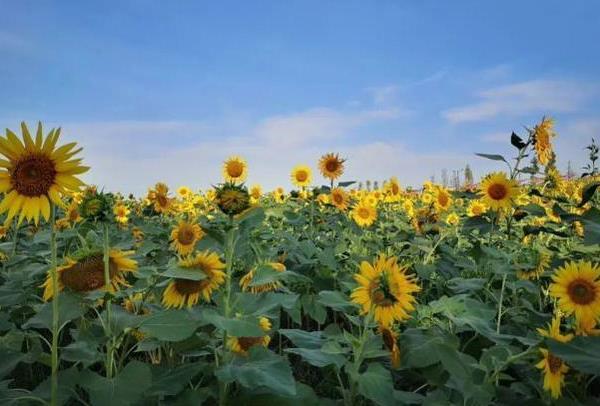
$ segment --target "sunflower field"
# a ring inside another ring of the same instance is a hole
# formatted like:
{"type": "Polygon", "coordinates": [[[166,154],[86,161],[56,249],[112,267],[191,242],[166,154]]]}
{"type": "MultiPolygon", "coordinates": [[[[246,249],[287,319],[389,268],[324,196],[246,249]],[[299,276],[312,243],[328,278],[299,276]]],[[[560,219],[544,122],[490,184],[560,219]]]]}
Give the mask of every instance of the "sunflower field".
{"type": "Polygon", "coordinates": [[[580,178],[564,178],[555,167],[553,120],[545,118],[523,134],[508,136],[515,155],[476,154],[507,169],[486,175],[479,182],[454,189],[427,182],[419,189],[404,188],[392,177],[379,188],[365,188],[344,179],[344,169],[352,164],[337,153],[323,154],[313,171],[305,162],[290,169],[293,190],[264,192],[259,185],[244,185],[250,168],[242,157],[232,156],[223,163],[223,179],[212,189],[199,191],[157,183],[141,198],[111,193],[83,183],[84,155],[76,143],[62,144],[58,128],[45,133],[40,123],[35,131],[22,124],[19,135],[9,129],[0,140],[0,213],[4,225],[0,229],[0,404],[5,405],[459,405],[599,405],[600,399],[600,213],[598,148],[594,142],[588,147],[589,162],[580,178]]]}

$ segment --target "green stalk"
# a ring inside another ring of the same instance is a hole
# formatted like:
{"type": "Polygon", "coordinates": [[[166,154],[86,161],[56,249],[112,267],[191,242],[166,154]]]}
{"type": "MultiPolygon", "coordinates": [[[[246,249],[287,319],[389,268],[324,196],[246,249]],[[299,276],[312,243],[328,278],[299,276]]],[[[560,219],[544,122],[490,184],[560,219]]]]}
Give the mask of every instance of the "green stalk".
{"type": "Polygon", "coordinates": [[[364,319],[364,324],[360,334],[360,339],[358,349],[354,352],[353,357],[353,367],[352,372],[350,377],[351,385],[351,392],[350,397],[352,404],[356,404],[355,400],[356,396],[358,379],[360,368],[362,364],[364,347],[366,343],[367,333],[369,330],[369,326],[373,318],[374,309],[371,309],[367,315],[364,319]]]}
{"type": "MultiPolygon", "coordinates": [[[[108,340],[107,341],[106,368],[106,374],[107,378],[112,378],[113,374],[113,340],[111,332],[111,307],[112,301],[109,296],[106,301],[106,308],[107,318],[105,326],[105,332],[108,340]]],[[[110,268],[110,248],[109,241],[108,224],[106,221],[103,225],[103,252],[104,272],[105,288],[108,295],[111,287],[110,268]]]]}
{"type": "Polygon", "coordinates": [[[502,314],[503,300],[506,282],[507,276],[506,272],[503,276],[500,295],[498,307],[497,325],[496,329],[496,333],[499,334],[500,333],[500,329],[502,314]]]}
{"type": "MultiPolygon", "coordinates": [[[[225,249],[226,273],[225,285],[224,304],[224,314],[225,318],[229,318],[231,315],[231,285],[233,269],[233,261],[235,245],[236,229],[234,222],[233,217],[230,217],[229,229],[227,233],[225,249]]],[[[228,384],[219,382],[219,405],[227,405],[228,388],[228,384]]],[[[225,364],[229,356],[227,349],[228,332],[225,329],[223,336],[222,364],[225,364]]]]}
{"type": "Polygon", "coordinates": [[[52,309],[52,332],[51,355],[51,405],[54,406],[58,405],[58,369],[59,365],[58,358],[59,315],[59,292],[57,268],[57,253],[56,234],[55,207],[54,203],[51,203],[51,234],[50,238],[51,260],[50,270],[52,279],[53,290],[52,309]]]}

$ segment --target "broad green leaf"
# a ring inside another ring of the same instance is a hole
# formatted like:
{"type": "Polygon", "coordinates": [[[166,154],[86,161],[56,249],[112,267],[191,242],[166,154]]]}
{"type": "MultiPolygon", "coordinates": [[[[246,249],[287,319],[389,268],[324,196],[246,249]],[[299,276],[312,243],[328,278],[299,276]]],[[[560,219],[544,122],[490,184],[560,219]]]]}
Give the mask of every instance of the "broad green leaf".
{"type": "Polygon", "coordinates": [[[134,404],[142,398],[145,393],[151,386],[152,377],[149,365],[138,361],[130,361],[116,377],[112,379],[108,379],[88,370],[84,371],[81,376],[80,385],[86,389],[90,396],[91,403],[95,406],[128,406],[134,404]]]}
{"type": "Polygon", "coordinates": [[[331,308],[338,311],[349,311],[353,310],[358,306],[353,303],[349,301],[345,295],[338,291],[319,291],[319,297],[318,302],[323,305],[331,308]]]}
{"type": "Polygon", "coordinates": [[[582,372],[600,376],[600,337],[590,337],[580,336],[567,343],[562,343],[552,340],[546,340],[551,353],[557,356],[566,362],[570,366],[582,372]]]}
{"type": "MultiPolygon", "coordinates": [[[[74,294],[64,292],[59,295],[59,325],[62,326],[68,322],[84,315],[87,310],[82,298],[74,294]]],[[[42,304],[37,313],[22,326],[25,328],[45,328],[50,330],[52,325],[52,301],[42,304]]]]}
{"type": "Polygon", "coordinates": [[[294,345],[301,348],[320,349],[324,343],[324,339],[322,337],[322,332],[318,331],[309,332],[307,331],[296,329],[281,329],[277,331],[291,340],[294,345]]]}
{"type": "Polygon", "coordinates": [[[286,348],[285,352],[298,355],[302,357],[305,361],[314,366],[319,367],[324,367],[330,365],[336,365],[339,369],[346,363],[346,359],[344,355],[338,354],[325,353],[321,349],[299,348],[286,348]]]}
{"type": "Polygon", "coordinates": [[[165,310],[153,314],[143,319],[138,330],[147,335],[165,341],[181,341],[191,336],[200,324],[196,322],[186,310],[165,310]]]}
{"type": "Polygon", "coordinates": [[[200,317],[203,322],[211,324],[222,330],[226,330],[229,335],[239,337],[255,337],[264,336],[265,333],[260,326],[258,318],[254,316],[247,316],[242,318],[228,319],[220,315],[213,311],[205,311],[200,317]]]}
{"type": "Polygon", "coordinates": [[[502,155],[492,154],[476,153],[477,156],[492,160],[499,161],[507,162],[505,158],[502,155]]]}
{"type": "Polygon", "coordinates": [[[257,286],[275,282],[281,279],[283,273],[278,271],[272,266],[268,264],[261,264],[256,267],[250,286],[257,286]]]}
{"type": "Polygon", "coordinates": [[[394,388],[391,376],[390,371],[384,368],[381,364],[375,363],[371,363],[365,372],[361,374],[358,380],[360,394],[378,405],[385,406],[392,406],[397,404],[393,394],[394,388]]]}

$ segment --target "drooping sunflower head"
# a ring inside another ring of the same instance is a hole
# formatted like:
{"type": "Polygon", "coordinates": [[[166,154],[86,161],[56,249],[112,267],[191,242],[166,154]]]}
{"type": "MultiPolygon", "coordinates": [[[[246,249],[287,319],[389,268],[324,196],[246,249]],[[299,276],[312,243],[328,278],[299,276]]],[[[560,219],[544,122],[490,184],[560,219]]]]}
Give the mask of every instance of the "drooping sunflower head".
{"type": "Polygon", "coordinates": [[[354,208],[351,213],[352,219],[361,227],[368,227],[376,221],[377,217],[377,210],[375,206],[371,205],[364,201],[360,201],[354,208]]]}
{"type": "Polygon", "coordinates": [[[557,299],[559,308],[567,315],[574,314],[578,322],[596,320],[600,318],[600,266],[584,261],[577,262],[569,262],[558,268],[552,277],[553,282],[549,288],[550,295],[557,299]]]}
{"type": "Polygon", "coordinates": [[[69,143],[60,147],[56,145],[60,135],[60,129],[51,131],[44,137],[41,123],[38,123],[37,133],[34,140],[30,134],[25,122],[21,123],[22,141],[10,130],[6,129],[6,137],[0,137],[0,154],[7,159],[0,160],[0,193],[4,193],[4,197],[0,205],[0,214],[7,212],[7,223],[19,213],[19,223],[24,219],[28,221],[32,220],[37,224],[41,215],[47,221],[50,216],[50,202],[62,207],[61,195],[68,194],[79,190],[84,184],[77,176],[84,173],[90,168],[81,165],[81,159],[73,159],[82,149],[76,149],[76,143],[69,143]]]}
{"type": "Polygon", "coordinates": [[[379,331],[381,334],[384,344],[385,348],[390,352],[390,356],[392,368],[397,369],[400,365],[400,357],[401,359],[400,349],[398,345],[398,334],[391,328],[383,327],[379,326],[379,331]]]}
{"type": "Polygon", "coordinates": [[[246,161],[242,158],[238,156],[232,156],[225,161],[223,165],[223,176],[226,182],[235,183],[240,183],[244,181],[247,177],[248,167],[246,161]]]}
{"type": "Polygon", "coordinates": [[[537,368],[542,370],[544,377],[543,388],[551,393],[552,398],[556,399],[561,396],[562,388],[564,385],[564,378],[569,369],[567,365],[559,358],[551,353],[546,349],[541,348],[540,351],[543,357],[541,361],[536,364],[537,368]]]}
{"type": "Polygon", "coordinates": [[[233,336],[228,338],[227,345],[231,351],[240,356],[246,356],[251,347],[262,346],[267,347],[269,344],[271,339],[268,334],[272,328],[271,323],[267,317],[260,317],[258,322],[260,327],[266,335],[253,337],[237,337],[233,336]]]}
{"type": "Polygon", "coordinates": [[[320,158],[319,163],[319,169],[322,175],[323,176],[333,181],[339,178],[343,174],[344,170],[344,166],[345,160],[340,158],[338,154],[331,153],[327,153],[320,158]]]}
{"type": "Polygon", "coordinates": [[[514,200],[519,194],[519,188],[515,181],[507,178],[505,173],[501,172],[496,172],[489,175],[481,182],[480,191],[481,198],[484,204],[490,209],[498,211],[511,208],[514,200]]]}
{"type": "MultiPolygon", "coordinates": [[[[82,293],[90,292],[98,289],[105,288],[104,269],[104,255],[100,252],[89,252],[78,256],[73,259],[67,258],[66,263],[57,268],[58,276],[58,290],[61,291],[66,288],[75,292],[82,293]]],[[[115,291],[121,286],[129,286],[126,279],[127,273],[132,273],[137,271],[137,262],[129,257],[133,254],[133,251],[128,251],[112,250],[109,254],[109,272],[111,284],[110,291],[115,291]]],[[[44,288],[43,299],[47,301],[53,297],[53,282],[50,270],[43,285],[44,288]]]]}
{"type": "Polygon", "coordinates": [[[232,216],[239,214],[246,210],[250,207],[250,197],[247,188],[242,185],[237,185],[233,183],[226,183],[214,189],[215,191],[215,202],[221,211],[226,214],[232,216]]]}
{"type": "Polygon", "coordinates": [[[172,239],[171,247],[181,255],[188,255],[193,251],[197,242],[204,236],[204,232],[198,224],[190,222],[182,221],[171,231],[171,241],[172,239]]]}
{"type": "Polygon", "coordinates": [[[293,184],[298,187],[305,187],[310,185],[312,181],[312,172],[309,166],[303,165],[299,165],[294,167],[291,173],[291,179],[293,184]]]}
{"type": "Polygon", "coordinates": [[[382,254],[377,258],[373,264],[363,261],[360,266],[360,272],[353,276],[359,285],[351,294],[352,301],[361,306],[363,315],[373,312],[374,319],[383,327],[388,327],[395,321],[400,321],[410,318],[409,313],[413,311],[416,300],[413,294],[421,290],[413,276],[407,274],[407,269],[399,266],[395,257],[387,257],[382,254]]]}
{"type": "Polygon", "coordinates": [[[190,274],[190,279],[178,278],[171,280],[163,293],[162,304],[168,308],[181,308],[185,306],[190,307],[198,303],[200,298],[209,303],[213,292],[220,287],[225,281],[225,274],[223,271],[225,264],[221,262],[217,254],[206,251],[193,255],[179,261],[179,267],[187,270],[190,274]]]}
{"type": "Polygon", "coordinates": [[[350,198],[348,194],[344,189],[340,187],[335,187],[337,188],[332,189],[330,193],[330,200],[331,204],[338,208],[338,209],[343,211],[347,209],[349,204],[350,198]]]}
{"type": "Polygon", "coordinates": [[[548,117],[544,117],[540,123],[534,127],[533,134],[533,140],[538,162],[543,165],[547,165],[551,158],[553,153],[552,138],[557,135],[554,131],[554,120],[548,117]]]}
{"type": "Polygon", "coordinates": [[[249,291],[252,293],[259,293],[273,291],[278,289],[282,286],[281,282],[277,281],[269,282],[262,284],[252,284],[257,271],[258,266],[268,267],[278,272],[283,272],[287,269],[284,264],[279,262],[270,262],[265,264],[261,264],[247,272],[240,280],[239,284],[243,292],[249,291]]]}

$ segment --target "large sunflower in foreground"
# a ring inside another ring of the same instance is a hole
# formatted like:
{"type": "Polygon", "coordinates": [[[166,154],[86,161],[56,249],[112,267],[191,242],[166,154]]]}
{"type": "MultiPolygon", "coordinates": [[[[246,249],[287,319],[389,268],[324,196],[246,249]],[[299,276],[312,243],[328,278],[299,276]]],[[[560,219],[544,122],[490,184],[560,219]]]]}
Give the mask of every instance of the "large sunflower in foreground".
{"type": "Polygon", "coordinates": [[[354,207],[351,213],[352,219],[361,227],[368,227],[376,221],[377,217],[377,211],[375,206],[365,203],[367,202],[362,201],[354,207]]]}
{"type": "Polygon", "coordinates": [[[195,273],[201,273],[205,279],[198,280],[175,278],[169,283],[163,294],[162,302],[165,307],[170,308],[174,307],[181,308],[185,306],[190,307],[196,304],[201,296],[205,302],[210,302],[213,291],[219,288],[225,281],[225,274],[223,271],[225,264],[221,262],[217,254],[206,251],[180,261],[178,267],[186,269],[193,275],[195,273]]]}
{"type": "Polygon", "coordinates": [[[327,153],[321,157],[318,164],[321,174],[332,181],[338,178],[343,174],[344,168],[344,164],[345,160],[340,158],[338,154],[331,153],[327,153]]]}
{"type": "Polygon", "coordinates": [[[310,185],[312,181],[312,172],[309,166],[303,165],[298,165],[294,167],[291,173],[291,179],[293,184],[298,187],[305,187],[310,185]]]}
{"type": "Polygon", "coordinates": [[[515,181],[508,179],[505,173],[501,172],[490,173],[481,183],[480,188],[481,201],[489,208],[496,211],[511,208],[513,204],[513,200],[519,195],[519,188],[515,181]]]}
{"type": "MultiPolygon", "coordinates": [[[[564,385],[564,375],[568,372],[569,368],[561,359],[551,353],[546,349],[541,348],[540,351],[543,357],[536,365],[536,367],[542,370],[544,375],[544,379],[543,386],[545,390],[549,391],[554,399],[559,398],[561,395],[562,386],[564,385]]],[[[569,341],[573,338],[573,334],[569,334],[563,335],[560,331],[560,318],[555,318],[549,326],[547,330],[542,329],[538,329],[538,331],[541,335],[564,343],[569,341]]]]}
{"type": "Polygon", "coordinates": [[[86,172],[89,168],[81,165],[81,159],[72,159],[76,154],[80,152],[82,148],[76,149],[76,143],[68,143],[57,148],[57,144],[61,131],[52,129],[44,139],[41,122],[38,126],[35,141],[30,134],[25,122],[21,123],[22,141],[10,130],[6,129],[6,137],[0,137],[0,154],[7,158],[0,160],[0,193],[5,193],[4,198],[0,204],[0,214],[8,211],[6,223],[19,213],[19,222],[25,219],[38,223],[40,215],[47,221],[50,217],[50,202],[60,206],[62,194],[78,191],[84,183],[76,176],[86,172]]]}
{"type": "Polygon", "coordinates": [[[549,288],[550,295],[558,299],[558,307],[567,315],[574,314],[578,322],[590,322],[600,318],[600,266],[584,261],[567,263],[558,269],[552,277],[553,282],[549,288]]]}
{"type": "MultiPolygon", "coordinates": [[[[104,255],[100,252],[93,253],[89,253],[76,259],[67,258],[66,262],[67,263],[57,268],[58,278],[58,290],[61,291],[67,288],[75,292],[84,293],[93,291],[105,287],[104,270],[104,255]]],[[[130,251],[111,250],[109,254],[109,272],[111,283],[111,291],[115,291],[121,286],[128,286],[126,279],[126,274],[137,271],[137,262],[129,257],[134,253],[130,251]]],[[[52,299],[54,290],[51,272],[48,272],[46,279],[43,285],[44,289],[43,298],[46,301],[52,299]]]]}
{"type": "Polygon", "coordinates": [[[182,221],[171,231],[171,241],[172,239],[171,247],[177,251],[181,255],[188,255],[193,251],[196,244],[204,235],[204,232],[198,224],[182,221]]]}
{"type": "Polygon", "coordinates": [[[388,327],[395,321],[401,321],[409,318],[409,312],[414,311],[414,304],[416,300],[413,294],[421,290],[413,276],[406,273],[407,269],[399,266],[395,257],[387,257],[382,253],[373,264],[363,261],[360,266],[360,272],[353,276],[360,286],[354,289],[351,295],[352,301],[360,305],[362,309],[362,314],[373,312],[374,318],[381,326],[388,327]]]}
{"type": "MultiPolygon", "coordinates": [[[[229,337],[227,341],[227,345],[231,350],[233,352],[239,355],[246,356],[250,348],[257,346],[262,346],[267,347],[269,344],[271,339],[269,335],[266,334],[262,336],[252,337],[237,337],[233,336],[229,337]]],[[[265,317],[260,317],[259,321],[259,325],[262,330],[267,333],[271,330],[271,324],[269,320],[265,317]]]]}
{"type": "Polygon", "coordinates": [[[553,129],[554,121],[550,118],[544,117],[540,123],[534,127],[534,144],[538,162],[543,165],[547,165],[553,153],[552,139],[556,134],[553,129]]]}
{"type": "Polygon", "coordinates": [[[239,183],[243,182],[247,178],[248,168],[246,161],[242,158],[238,156],[232,156],[225,161],[223,165],[223,176],[226,182],[239,183]]]}

